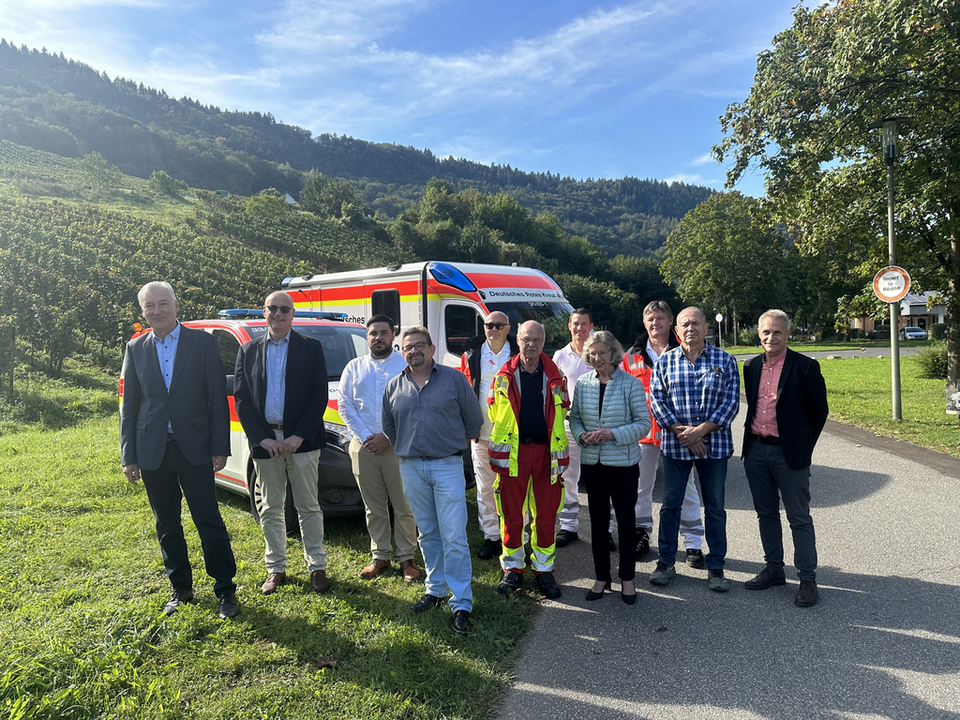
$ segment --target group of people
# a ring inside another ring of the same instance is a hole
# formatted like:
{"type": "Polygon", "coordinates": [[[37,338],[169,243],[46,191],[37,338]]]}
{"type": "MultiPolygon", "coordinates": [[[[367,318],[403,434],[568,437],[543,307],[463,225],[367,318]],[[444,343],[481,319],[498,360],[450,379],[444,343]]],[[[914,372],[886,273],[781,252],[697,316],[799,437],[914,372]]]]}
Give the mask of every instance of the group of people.
{"type": "MultiPolygon", "coordinates": [[[[611,332],[594,330],[590,311],[580,308],[569,316],[570,343],[550,357],[544,352],[545,330],[536,320],[522,323],[513,337],[509,317],[496,311],[484,318],[484,335],[466,343],[459,371],[434,362],[435,347],[426,327],[406,328],[398,341],[392,318],[376,314],[365,323],[370,352],[349,362],[340,378],[339,412],[352,437],[348,452],[366,510],[372,560],[359,574],[370,581],[389,568],[394,555],[406,583],[420,579],[414,553],[420,547],[425,567],[424,594],[411,608],[420,613],[448,603],[457,633],[471,632],[472,575],[462,454],[469,446],[476,483],[478,518],[484,539],[476,554],[482,561],[499,557],[503,574],[497,590],[505,595],[520,590],[528,567],[539,594],[554,600],[562,595],[553,573],[556,549],[578,540],[579,485],[582,478],[588,501],[595,580],[585,599],[598,601],[612,585],[610,552],[619,547],[618,574],[624,603],[636,603],[635,566],[651,549],[653,485],[661,462],[664,486],[658,533],[658,559],[649,582],[666,586],[675,575],[679,535],[683,534],[687,565],[707,569],[710,590],[727,591],[724,495],[727,461],[734,452],[731,427],[740,407],[740,379],[735,358],[705,342],[707,323],[699,308],[685,308],[675,320],[668,304],[655,300],[643,310],[644,332],[627,353],[611,332]],[[705,511],[702,522],[693,468],[697,471],[705,511]]],[[[222,618],[238,615],[234,557],[215,497],[214,473],[224,466],[229,450],[229,416],[222,362],[213,336],[179,325],[174,291],[167,282],[152,282],[137,297],[151,330],[128,343],[122,372],[121,445],[123,472],[132,484],[142,477],[154,515],[164,565],[174,592],[163,610],[169,615],[193,599],[192,575],[180,518],[181,497],[185,497],[201,539],[207,572],[214,580],[222,618]]],[[[235,404],[256,468],[267,575],[260,592],[269,596],[286,582],[285,497],[289,483],[299,516],[304,556],[315,592],[329,591],[317,475],[328,389],[322,345],[292,329],[295,308],[288,294],[276,291],[263,303],[268,332],[240,348],[233,377],[235,404]]],[[[789,318],[777,309],[760,316],[758,331],[763,353],[747,361],[744,371],[748,408],[742,454],[759,521],[765,568],[744,586],[758,590],[785,583],[780,507],[781,498],[792,530],[800,588],[794,602],[803,607],[817,602],[815,536],[809,509],[810,456],[827,417],[825,386],[816,361],[787,349],[789,318]]]]}

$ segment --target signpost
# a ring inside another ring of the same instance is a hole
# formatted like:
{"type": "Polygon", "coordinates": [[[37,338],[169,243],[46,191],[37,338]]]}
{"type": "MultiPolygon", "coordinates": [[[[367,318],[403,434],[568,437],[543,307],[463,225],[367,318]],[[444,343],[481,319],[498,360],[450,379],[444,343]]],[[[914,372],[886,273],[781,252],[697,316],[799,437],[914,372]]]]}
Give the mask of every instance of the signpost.
{"type": "Polygon", "coordinates": [[[721,324],[723,319],[723,315],[719,312],[715,317],[716,321],[718,324],[718,347],[722,348],[722,326],[721,324]]]}
{"type": "Polygon", "coordinates": [[[875,295],[882,301],[890,304],[891,366],[893,416],[895,420],[902,420],[901,401],[900,364],[899,343],[899,302],[909,293],[911,282],[910,276],[906,270],[896,265],[891,265],[879,271],[874,278],[873,284],[875,295]]]}

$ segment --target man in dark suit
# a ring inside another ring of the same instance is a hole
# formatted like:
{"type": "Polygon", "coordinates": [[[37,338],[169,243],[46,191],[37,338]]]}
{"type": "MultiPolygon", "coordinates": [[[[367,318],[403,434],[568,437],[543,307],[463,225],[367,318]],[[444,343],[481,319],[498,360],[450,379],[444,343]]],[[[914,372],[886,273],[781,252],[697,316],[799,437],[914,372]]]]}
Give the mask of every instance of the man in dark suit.
{"type": "Polygon", "coordinates": [[[282,291],[268,295],[264,305],[267,333],[243,345],[238,352],[235,369],[234,394],[236,411],[250,445],[262,499],[259,510],[266,548],[265,559],[268,576],[261,588],[263,595],[273,594],[286,580],[286,530],[284,509],[288,481],[298,510],[304,553],[314,591],[324,593],[330,586],[326,573],[326,553],[323,543],[323,515],[318,498],[318,463],[325,436],[323,417],[328,398],[328,377],[322,345],[318,340],[301,335],[291,328],[295,312],[292,298],[282,291]]]}
{"type": "Polygon", "coordinates": [[[229,415],[223,366],[215,339],[207,333],[183,327],[176,318],[179,307],[172,287],[166,282],[150,282],[141,289],[137,297],[151,330],[128,342],[122,369],[122,402],[120,414],[121,462],[128,481],[134,485],[141,476],[156,520],[156,529],[167,575],[174,590],[163,611],[170,616],[183,604],[194,602],[192,575],[181,519],[181,497],[185,497],[202,544],[207,574],[214,578],[220,617],[233,617],[240,613],[234,580],[236,565],[227,530],[220,514],[215,491],[214,473],[223,468],[230,453],[229,415]]]}
{"type": "Polygon", "coordinates": [[[800,607],[813,606],[818,598],[816,579],[817,556],[814,527],[809,508],[810,497],[809,482],[812,452],[826,421],[828,410],[825,384],[817,361],[786,348],[790,324],[789,317],[781,310],[769,310],[759,317],[758,332],[764,353],[747,360],[744,366],[744,382],[748,405],[742,453],[745,470],[758,516],[760,533],[766,565],[758,575],[745,583],[745,588],[757,590],[785,584],[784,555],[779,509],[781,498],[791,528],[800,587],[793,602],[800,607]]]}

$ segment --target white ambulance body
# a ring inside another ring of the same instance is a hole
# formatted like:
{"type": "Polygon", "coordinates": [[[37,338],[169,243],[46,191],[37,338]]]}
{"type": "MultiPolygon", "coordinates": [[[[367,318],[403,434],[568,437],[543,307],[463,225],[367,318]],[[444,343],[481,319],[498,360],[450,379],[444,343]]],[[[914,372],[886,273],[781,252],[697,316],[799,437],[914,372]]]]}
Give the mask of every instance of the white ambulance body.
{"type": "Polygon", "coordinates": [[[348,322],[365,323],[372,315],[382,314],[392,318],[401,330],[413,326],[426,326],[437,349],[435,359],[447,365],[458,366],[464,342],[483,333],[482,321],[492,311],[501,311],[511,320],[511,334],[515,335],[520,324],[528,320],[536,320],[544,324],[547,332],[546,351],[550,353],[569,342],[567,323],[572,308],[555,282],[541,271],[523,267],[431,261],[372,269],[284,279],[283,289],[292,296],[297,310],[320,310],[346,313],[348,322]]]}

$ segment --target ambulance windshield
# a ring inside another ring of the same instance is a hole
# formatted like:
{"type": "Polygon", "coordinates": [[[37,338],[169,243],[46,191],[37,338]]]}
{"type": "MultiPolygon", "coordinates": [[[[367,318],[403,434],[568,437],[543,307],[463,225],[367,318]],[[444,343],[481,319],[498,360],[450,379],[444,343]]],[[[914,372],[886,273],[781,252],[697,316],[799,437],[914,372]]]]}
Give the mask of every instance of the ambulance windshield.
{"type": "Polygon", "coordinates": [[[535,320],[544,325],[546,332],[546,338],[544,352],[550,355],[570,342],[570,333],[568,329],[568,321],[573,308],[569,303],[538,301],[530,302],[514,301],[516,302],[486,303],[487,308],[492,312],[497,311],[502,312],[511,320],[511,334],[515,335],[520,324],[529,320],[535,320]]]}

